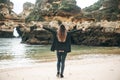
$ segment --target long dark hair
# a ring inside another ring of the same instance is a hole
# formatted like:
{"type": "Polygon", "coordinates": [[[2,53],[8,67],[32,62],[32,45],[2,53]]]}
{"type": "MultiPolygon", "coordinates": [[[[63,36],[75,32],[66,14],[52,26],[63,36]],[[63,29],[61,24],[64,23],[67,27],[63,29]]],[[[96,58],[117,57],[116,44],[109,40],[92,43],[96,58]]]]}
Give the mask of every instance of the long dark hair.
{"type": "Polygon", "coordinates": [[[67,32],[65,26],[62,24],[61,24],[57,32],[57,37],[59,42],[65,42],[66,40],[67,32]]]}

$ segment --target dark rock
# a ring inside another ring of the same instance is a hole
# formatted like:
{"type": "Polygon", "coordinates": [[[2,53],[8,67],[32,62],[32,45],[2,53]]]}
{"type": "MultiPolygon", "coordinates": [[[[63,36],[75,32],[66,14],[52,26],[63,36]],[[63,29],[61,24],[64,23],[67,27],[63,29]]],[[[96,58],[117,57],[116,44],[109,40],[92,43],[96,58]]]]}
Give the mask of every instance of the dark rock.
{"type": "Polygon", "coordinates": [[[50,32],[43,30],[33,30],[28,32],[26,31],[22,31],[21,27],[17,27],[18,29],[17,30],[19,34],[22,39],[21,43],[22,41],[22,43],[33,44],[50,44],[52,40],[52,34],[50,32]]]}
{"type": "MultiPolygon", "coordinates": [[[[120,33],[108,32],[104,32],[103,29],[105,28],[98,26],[94,27],[96,26],[92,27],[90,27],[85,30],[87,31],[82,31],[74,33],[72,36],[72,43],[75,44],[81,45],[96,46],[120,46],[120,33]]],[[[45,30],[35,30],[31,32],[24,32],[23,36],[21,36],[22,38],[22,42],[29,44],[51,44],[52,42],[52,34],[49,32],[45,30]]]]}
{"type": "Polygon", "coordinates": [[[1,31],[0,29],[0,38],[13,38],[14,36],[13,37],[13,32],[11,31],[1,31]]]}
{"type": "Polygon", "coordinates": [[[104,32],[101,30],[105,28],[101,27],[97,26],[99,27],[94,27],[90,28],[84,32],[84,31],[80,33],[76,33],[72,36],[73,40],[73,43],[76,44],[84,45],[93,46],[120,46],[120,33],[105,32],[104,32]]]}

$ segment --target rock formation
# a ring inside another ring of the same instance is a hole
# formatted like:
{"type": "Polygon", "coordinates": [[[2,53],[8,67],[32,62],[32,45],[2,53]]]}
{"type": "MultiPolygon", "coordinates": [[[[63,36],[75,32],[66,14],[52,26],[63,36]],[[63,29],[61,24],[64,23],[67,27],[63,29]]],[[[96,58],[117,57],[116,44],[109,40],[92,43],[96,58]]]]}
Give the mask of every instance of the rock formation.
{"type": "Polygon", "coordinates": [[[45,30],[41,29],[40,25],[48,26],[53,29],[57,29],[58,28],[58,24],[62,22],[67,28],[69,30],[77,29],[78,28],[82,30],[72,35],[72,43],[75,44],[83,45],[96,46],[120,46],[120,10],[120,1],[118,0],[100,0],[93,5],[88,8],[86,8],[82,10],[76,5],[76,1],[74,0],[36,0],[36,1],[35,5],[31,4],[32,3],[26,2],[23,6],[23,12],[18,16],[13,15],[14,12],[12,10],[13,4],[8,0],[0,0],[1,7],[0,8],[1,9],[0,14],[1,19],[0,24],[0,31],[2,31],[3,33],[0,32],[0,37],[2,36],[3,38],[3,34],[5,34],[4,37],[7,36],[5,37],[11,36],[6,33],[3,31],[9,31],[13,32],[14,27],[16,27],[16,29],[21,37],[23,43],[32,44],[50,44],[52,41],[52,34],[49,32],[45,30]],[[8,3],[11,3],[11,6],[8,7],[8,3]],[[26,22],[25,24],[24,22],[24,18],[26,22]]]}
{"type": "MultiPolygon", "coordinates": [[[[104,22],[99,22],[93,23],[85,22],[81,24],[82,23],[75,25],[77,26],[70,29],[70,30],[74,29],[81,28],[81,31],[76,33],[72,35],[72,43],[75,44],[83,45],[96,46],[120,46],[120,24],[119,20],[118,22],[114,22],[102,21],[104,22]]],[[[33,28],[33,30],[28,32],[27,31],[23,34],[22,34],[21,38],[22,36],[22,41],[23,43],[32,44],[50,44],[52,40],[52,34],[49,32],[45,30],[38,29],[39,27],[38,25],[34,30],[34,26],[32,26],[33,28]]],[[[55,27],[50,27],[51,29],[53,29],[51,28],[56,29],[55,27]]]]}
{"type": "Polygon", "coordinates": [[[12,9],[13,9],[14,5],[10,0],[0,0],[0,35],[1,39],[3,37],[7,38],[10,37],[14,37],[13,34],[13,30],[17,25],[18,24],[20,23],[24,23],[24,20],[23,20],[19,17],[18,16],[12,9]]]}
{"type": "MultiPolygon", "coordinates": [[[[110,13],[110,10],[114,10],[112,8],[116,9],[112,12],[117,12],[117,11],[119,7],[117,4],[117,6],[115,5],[116,1],[114,2],[113,0],[113,5],[111,7],[111,3],[112,1],[110,0],[104,1],[106,0],[100,0],[101,4],[97,9],[90,12],[81,12],[81,10],[80,8],[76,6],[76,1],[74,0],[37,0],[35,5],[34,9],[26,19],[26,22],[35,21],[36,21],[36,24],[42,24],[50,26],[52,28],[57,28],[59,21],[63,21],[61,22],[70,30],[74,29],[81,28],[82,31],[72,35],[72,43],[77,44],[83,45],[102,46],[120,46],[119,43],[120,45],[120,23],[119,21],[115,22],[109,21],[115,18],[109,18],[108,14],[112,15],[114,17],[118,15],[119,14],[116,14],[110,13]],[[105,12],[105,14],[100,14],[103,12],[105,12]],[[101,22],[96,22],[96,21],[100,21],[101,22]],[[38,23],[38,21],[40,22],[42,23],[38,23]],[[108,11],[108,12],[106,11],[107,9],[108,11]],[[102,16],[101,17],[101,18],[98,17],[102,16]],[[76,28],[73,27],[76,26],[76,28]]],[[[36,29],[31,32],[26,32],[22,37],[23,40],[21,41],[30,44],[47,44],[51,43],[52,36],[51,33],[48,32],[44,30],[40,30],[38,26],[37,29],[36,29]]]]}
{"type": "Polygon", "coordinates": [[[1,16],[0,20],[2,20],[12,18],[12,19],[17,18],[17,16],[14,11],[12,11],[14,4],[9,0],[0,0],[0,18],[1,16]]]}
{"type": "Polygon", "coordinates": [[[34,4],[30,3],[31,2],[27,2],[23,4],[23,11],[19,14],[20,18],[24,19],[32,12],[34,8],[34,4]]]}
{"type": "Polygon", "coordinates": [[[61,17],[65,17],[68,18],[74,15],[76,15],[80,13],[81,11],[81,9],[76,5],[76,1],[74,0],[37,0],[35,6],[34,10],[30,14],[26,19],[27,22],[32,21],[44,21],[48,20],[46,21],[53,20],[55,16],[61,17]]]}

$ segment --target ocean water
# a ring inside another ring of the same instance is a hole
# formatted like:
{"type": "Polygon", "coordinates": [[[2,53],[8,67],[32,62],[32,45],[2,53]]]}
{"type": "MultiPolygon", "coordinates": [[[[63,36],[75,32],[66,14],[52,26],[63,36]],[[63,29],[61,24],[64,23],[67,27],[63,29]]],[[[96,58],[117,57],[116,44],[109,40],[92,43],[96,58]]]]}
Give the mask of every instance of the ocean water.
{"type": "MultiPolygon", "coordinates": [[[[50,58],[55,58],[55,52],[51,52],[50,49],[50,45],[32,45],[19,43],[21,42],[21,38],[0,38],[0,69],[14,67],[28,66],[32,64],[33,66],[33,64],[37,64],[42,61],[41,60],[45,58],[45,59],[50,58]]],[[[86,58],[88,59],[99,58],[114,57],[119,56],[120,58],[120,47],[100,47],[86,46],[76,45],[72,45],[72,52],[67,56],[77,56],[75,55],[79,56],[76,58],[76,57],[73,59],[86,59],[86,58]]]]}
{"type": "Polygon", "coordinates": [[[47,50],[45,49],[49,50],[48,48],[49,46],[46,47],[46,45],[34,45],[22,44],[21,42],[21,38],[0,38],[0,68],[13,67],[21,66],[30,65],[36,62],[38,60],[34,60],[32,59],[27,55],[30,54],[39,53],[39,54],[45,50],[47,50]]]}

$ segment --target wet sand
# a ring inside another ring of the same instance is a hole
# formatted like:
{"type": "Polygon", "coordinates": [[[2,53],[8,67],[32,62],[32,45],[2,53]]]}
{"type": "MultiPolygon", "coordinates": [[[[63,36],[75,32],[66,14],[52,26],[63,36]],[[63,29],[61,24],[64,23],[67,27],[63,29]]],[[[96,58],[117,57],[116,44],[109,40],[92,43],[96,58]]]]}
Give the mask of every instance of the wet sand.
{"type": "Polygon", "coordinates": [[[109,56],[111,57],[105,57],[93,58],[81,58],[70,60],[66,60],[66,65],[64,73],[64,78],[57,78],[56,75],[56,62],[47,62],[36,64],[35,64],[28,66],[18,67],[10,68],[0,69],[0,80],[120,80],[120,56],[113,56],[115,57],[109,56]]]}

